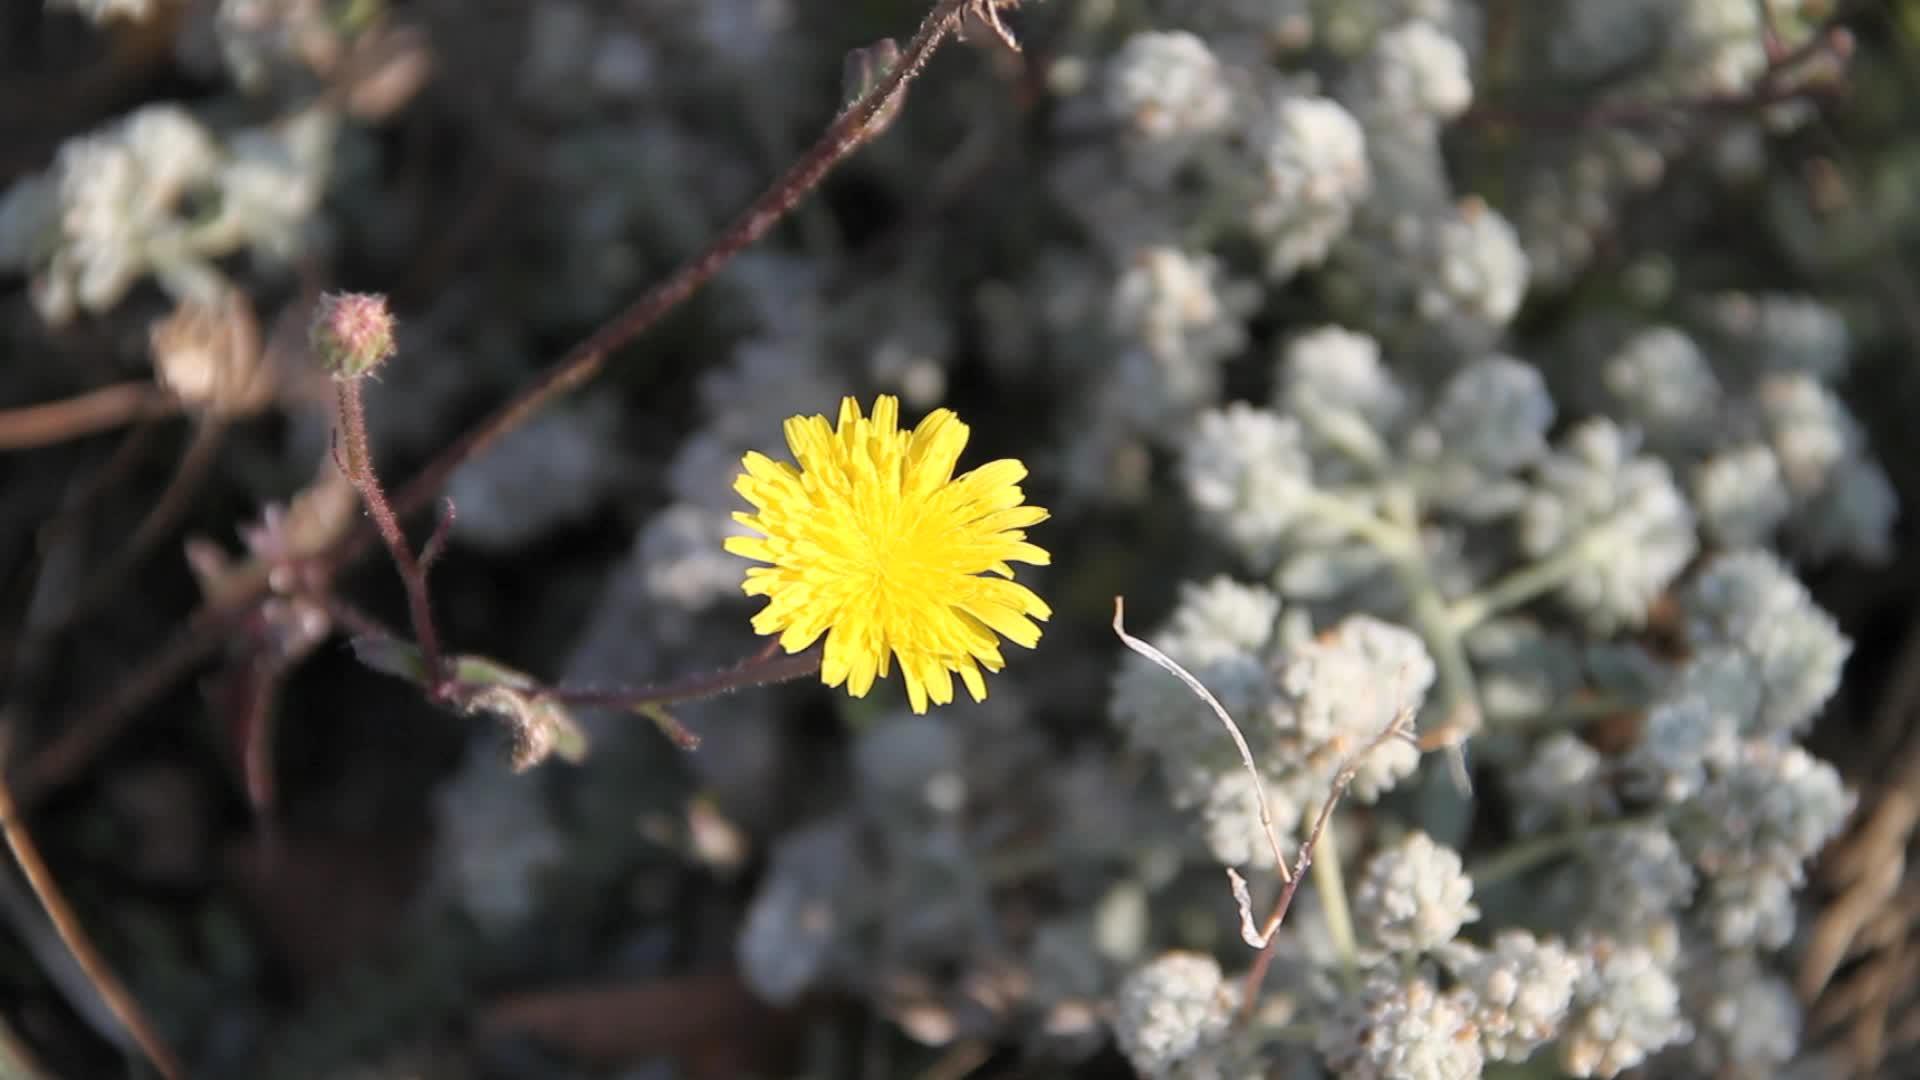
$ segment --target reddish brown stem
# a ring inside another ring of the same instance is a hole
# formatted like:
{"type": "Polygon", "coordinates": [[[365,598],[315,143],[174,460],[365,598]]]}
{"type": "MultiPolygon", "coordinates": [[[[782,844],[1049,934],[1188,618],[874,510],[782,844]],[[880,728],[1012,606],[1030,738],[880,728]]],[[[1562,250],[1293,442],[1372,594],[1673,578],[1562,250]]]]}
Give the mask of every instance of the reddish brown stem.
{"type": "Polygon", "coordinates": [[[234,628],[253,606],[242,608],[227,607],[207,609],[133,674],[115,683],[102,700],[61,725],[57,736],[25,762],[17,786],[17,798],[29,807],[74,779],[102,748],[117,736],[139,709],[159,696],[219,650],[234,628]]]}
{"type": "Polygon", "coordinates": [[[767,658],[764,653],[728,669],[685,677],[654,686],[638,688],[582,688],[554,687],[541,691],[539,696],[566,705],[634,710],[647,706],[662,706],[702,699],[737,690],[789,681],[815,673],[820,669],[822,658],[821,650],[811,649],[798,654],[767,658]]]}
{"type": "Polygon", "coordinates": [[[59,889],[26,828],[13,795],[4,778],[4,747],[0,744],[0,822],[8,847],[60,938],[95,989],[157,1071],[168,1080],[177,1080],[185,1074],[180,1062],[150,1019],[116,976],[91,941],[59,889]]]}
{"type": "Polygon", "coordinates": [[[85,620],[103,604],[117,597],[126,576],[138,566],[187,511],[213,463],[224,440],[227,425],[219,419],[210,415],[200,420],[192,440],[176,468],[173,477],[149,511],[80,593],[70,608],[58,618],[51,631],[85,620]]]}
{"type": "MultiPolygon", "coordinates": [[[[632,341],[693,295],[743,251],[759,241],[835,168],[869,139],[876,121],[955,29],[964,10],[981,0],[939,0],[886,76],[837,116],[818,140],[795,163],[728,226],[712,244],[551,365],[513,399],[454,441],[395,495],[394,504],[400,515],[415,512],[433,499],[460,465],[484,452],[557,397],[583,385],[597,375],[611,353],[632,341]]],[[[343,562],[362,552],[372,539],[362,531],[349,539],[336,558],[343,562]]]]}
{"type": "Polygon", "coordinates": [[[366,426],[361,377],[336,379],[339,427],[348,478],[353,482],[402,579],[407,596],[410,620],[427,675],[425,688],[429,698],[438,701],[445,697],[446,683],[440,643],[432,615],[426,573],[415,554],[382,487],[373,464],[366,426]]]}
{"type": "Polygon", "coordinates": [[[120,427],[139,419],[169,415],[178,411],[178,403],[152,382],[127,382],[107,386],[61,401],[0,411],[0,451],[37,448],[120,427]]]}
{"type": "MultiPolygon", "coordinates": [[[[411,513],[430,502],[458,466],[489,448],[553,398],[586,382],[602,367],[608,353],[633,339],[698,289],[739,252],[765,234],[833,168],[864,143],[875,124],[953,31],[963,13],[984,0],[938,0],[904,50],[899,63],[835,118],[820,140],[710,247],[540,374],[516,397],[448,447],[397,494],[393,506],[399,514],[411,513]]],[[[255,606],[269,591],[264,572],[245,590],[197,612],[185,636],[175,639],[30,763],[26,774],[39,780],[36,795],[65,782],[140,709],[218,647],[223,629],[255,606]]],[[[359,528],[315,560],[318,573],[334,572],[364,552],[377,534],[359,528]]]]}
{"type": "Polygon", "coordinates": [[[452,499],[448,498],[443,501],[443,512],[436,522],[434,531],[423,548],[419,560],[422,576],[430,575],[432,568],[446,550],[456,518],[456,508],[452,499]]]}

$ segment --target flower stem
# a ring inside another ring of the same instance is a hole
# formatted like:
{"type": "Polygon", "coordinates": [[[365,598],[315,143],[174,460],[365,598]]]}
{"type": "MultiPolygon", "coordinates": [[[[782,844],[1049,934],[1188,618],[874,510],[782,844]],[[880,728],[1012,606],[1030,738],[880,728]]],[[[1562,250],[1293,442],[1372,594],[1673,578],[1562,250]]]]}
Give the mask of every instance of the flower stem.
{"type": "Polygon", "coordinates": [[[1492,618],[1530,602],[1564,583],[1573,573],[1591,561],[1596,539],[1604,533],[1603,529],[1591,533],[1542,560],[1515,571],[1484,589],[1453,604],[1446,618],[1455,634],[1465,634],[1492,618]]]}
{"type": "Polygon", "coordinates": [[[687,676],[651,687],[594,689],[555,687],[540,691],[540,697],[570,706],[617,708],[634,711],[643,711],[716,696],[737,690],[795,680],[819,672],[823,655],[818,648],[796,654],[750,659],[730,668],[687,676]]]}
{"type": "MultiPolygon", "coordinates": [[[[515,398],[450,445],[399,492],[394,504],[398,514],[410,513],[430,503],[458,467],[496,443],[552,399],[592,379],[611,351],[627,344],[705,284],[736,255],[763,236],[829,172],[872,137],[937,50],[952,36],[963,14],[981,0],[937,0],[896,62],[836,117],[813,147],[706,250],[547,368],[515,398]]],[[[255,563],[230,594],[202,606],[183,629],[83,713],[57,741],[24,763],[20,798],[28,804],[66,783],[135,717],[220,646],[270,592],[266,568],[255,563]]],[[[322,577],[363,555],[372,539],[362,528],[333,543],[314,560],[322,577]]]]}
{"type": "Polygon", "coordinates": [[[1543,863],[1551,861],[1576,849],[1587,837],[1600,832],[1639,827],[1664,821],[1663,815],[1656,812],[1631,817],[1596,823],[1590,823],[1551,833],[1546,833],[1519,841],[1498,852],[1477,861],[1467,870],[1476,890],[1524,873],[1543,863]]]}
{"type": "MultiPolygon", "coordinates": [[[[888,72],[838,114],[818,140],[703,250],[544,370],[519,394],[454,441],[395,495],[395,507],[404,515],[429,504],[460,465],[482,453],[553,400],[591,380],[601,371],[611,353],[636,338],[698,291],[740,253],[757,242],[812,192],[830,171],[877,134],[883,116],[959,24],[963,12],[980,0],[938,0],[888,72]]],[[[334,554],[338,561],[348,561],[365,548],[369,538],[359,534],[334,554]]]]}
{"type": "Polygon", "coordinates": [[[1356,936],[1344,881],[1344,870],[1339,849],[1337,828],[1330,819],[1321,836],[1311,872],[1319,892],[1330,936],[1340,957],[1342,981],[1351,989],[1356,981],[1358,966],[1356,936]]]}
{"type": "Polygon", "coordinates": [[[411,625],[418,642],[424,669],[423,687],[431,700],[444,700],[446,689],[440,642],[432,617],[426,573],[416,557],[373,468],[360,377],[336,379],[339,429],[344,456],[343,470],[358,491],[402,579],[406,591],[411,625]]]}

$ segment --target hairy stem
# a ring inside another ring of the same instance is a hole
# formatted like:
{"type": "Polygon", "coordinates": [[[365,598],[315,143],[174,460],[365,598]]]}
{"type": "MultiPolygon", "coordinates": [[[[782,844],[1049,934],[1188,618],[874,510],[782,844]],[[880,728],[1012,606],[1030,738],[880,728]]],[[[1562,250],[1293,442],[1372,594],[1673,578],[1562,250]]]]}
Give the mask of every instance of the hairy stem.
{"type": "Polygon", "coordinates": [[[433,622],[426,574],[414,553],[374,469],[366,427],[361,378],[336,379],[339,427],[344,457],[344,470],[358,491],[402,579],[407,597],[410,620],[424,662],[426,691],[430,699],[441,700],[445,693],[445,673],[437,631],[433,622]]]}

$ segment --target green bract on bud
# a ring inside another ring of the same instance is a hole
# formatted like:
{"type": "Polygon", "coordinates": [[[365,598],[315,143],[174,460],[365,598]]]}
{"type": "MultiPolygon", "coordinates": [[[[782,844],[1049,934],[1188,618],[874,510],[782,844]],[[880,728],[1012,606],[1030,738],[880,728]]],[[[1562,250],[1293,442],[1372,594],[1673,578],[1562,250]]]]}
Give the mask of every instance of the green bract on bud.
{"type": "Polygon", "coordinates": [[[337,379],[355,379],[370,373],[395,353],[394,321],[384,296],[376,294],[335,293],[323,295],[318,303],[309,333],[311,347],[326,371],[337,379]]]}

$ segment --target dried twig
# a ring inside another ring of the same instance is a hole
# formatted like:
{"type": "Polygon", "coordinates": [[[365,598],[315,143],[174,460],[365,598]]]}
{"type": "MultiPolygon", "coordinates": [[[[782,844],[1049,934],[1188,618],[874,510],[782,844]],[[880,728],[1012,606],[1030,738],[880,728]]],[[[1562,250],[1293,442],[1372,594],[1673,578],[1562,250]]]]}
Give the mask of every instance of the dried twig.
{"type": "Polygon", "coordinates": [[[151,381],[133,381],[110,385],[60,401],[0,411],[0,451],[43,447],[117,428],[140,419],[172,415],[180,410],[179,402],[151,381]]]}
{"type": "Polygon", "coordinates": [[[1242,1022],[1250,1019],[1272,957],[1272,939],[1286,916],[1301,883],[1313,862],[1314,852],[1329,823],[1333,811],[1356,775],[1359,766],[1373,751],[1393,739],[1413,741],[1412,709],[1399,708],[1384,729],[1375,735],[1345,762],[1331,783],[1330,790],[1305,840],[1301,844],[1290,869],[1277,841],[1267,796],[1250,749],[1230,716],[1199,680],[1157,649],[1127,634],[1122,625],[1123,599],[1116,596],[1114,631],[1129,648],[1177,677],[1211,707],[1229,731],[1241,753],[1243,764],[1253,777],[1260,804],[1261,819],[1274,853],[1283,889],[1263,925],[1256,925],[1252,913],[1252,899],[1246,880],[1231,866],[1226,870],[1241,919],[1243,940],[1259,952],[1247,976],[1243,997],[1242,1022]]]}
{"type": "Polygon", "coordinates": [[[150,1063],[168,1080],[176,1080],[186,1073],[159,1031],[96,950],[54,880],[27,831],[4,775],[7,733],[0,733],[0,827],[14,858],[61,939],[112,1012],[126,1028],[150,1063]]]}
{"type": "MultiPolygon", "coordinates": [[[[1123,626],[1124,598],[1116,595],[1112,627],[1125,646],[1178,678],[1210,707],[1234,741],[1245,770],[1253,782],[1259,806],[1261,824],[1282,880],[1292,884],[1292,874],[1274,823],[1264,782],[1249,745],[1237,725],[1227,711],[1199,680],[1155,647],[1127,633],[1123,626]]],[[[1230,867],[1229,872],[1237,898],[1245,894],[1245,885],[1230,867]]],[[[1258,945],[1266,944],[1263,938],[1258,945]]]]}
{"type": "MultiPolygon", "coordinates": [[[[838,114],[816,142],[779,178],[746,208],[709,246],[556,361],[511,400],[454,441],[393,497],[395,511],[403,516],[419,510],[439,494],[454,471],[524,423],[554,399],[590,381],[603,368],[610,354],[634,340],[703,287],[724,267],[778,224],[838,165],[876,135],[882,115],[898,107],[897,100],[969,11],[988,12],[1001,0],[938,0],[891,68],[838,114]]],[[[372,540],[363,530],[334,554],[342,561],[356,557],[372,540]]]]}
{"type": "Polygon", "coordinates": [[[1251,1018],[1273,954],[1271,938],[1283,922],[1303,877],[1312,864],[1315,849],[1338,803],[1353,780],[1361,763],[1375,750],[1392,740],[1412,738],[1412,715],[1410,710],[1399,710],[1388,725],[1365,744],[1345,763],[1335,777],[1310,833],[1301,845],[1291,879],[1287,880],[1259,935],[1262,940],[1257,956],[1247,975],[1243,994],[1242,1023],[1251,1018]]]}
{"type": "Polygon", "coordinates": [[[215,416],[202,417],[166,488],[127,538],[117,546],[108,560],[79,591],[78,597],[42,634],[62,629],[88,617],[105,603],[117,597],[125,579],[152,552],[154,545],[172,529],[187,511],[223,445],[227,424],[215,416]]]}
{"type": "MultiPolygon", "coordinates": [[[[514,398],[450,444],[390,500],[396,516],[411,514],[434,501],[458,466],[483,453],[557,397],[593,379],[613,351],[625,346],[710,281],[728,262],[771,230],[835,167],[877,134],[905,91],[968,12],[1008,5],[1004,0],[937,0],[894,65],[837,115],[817,142],[702,252],[544,370],[514,398]]],[[[218,647],[220,637],[268,594],[269,584],[263,567],[244,588],[238,587],[195,613],[187,629],[120,684],[57,742],[28,764],[28,774],[39,778],[36,795],[66,780],[137,712],[218,647]]],[[[363,554],[379,534],[362,527],[316,557],[330,574],[363,554]]]]}

